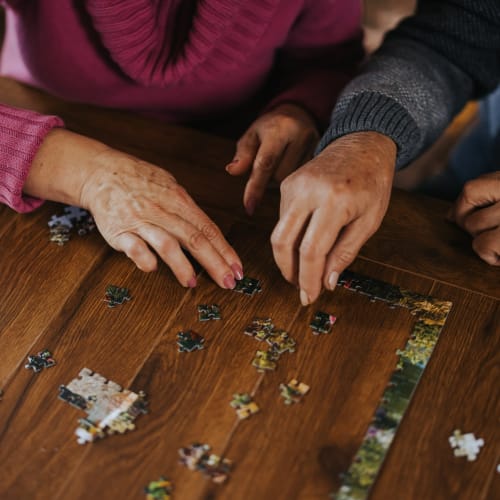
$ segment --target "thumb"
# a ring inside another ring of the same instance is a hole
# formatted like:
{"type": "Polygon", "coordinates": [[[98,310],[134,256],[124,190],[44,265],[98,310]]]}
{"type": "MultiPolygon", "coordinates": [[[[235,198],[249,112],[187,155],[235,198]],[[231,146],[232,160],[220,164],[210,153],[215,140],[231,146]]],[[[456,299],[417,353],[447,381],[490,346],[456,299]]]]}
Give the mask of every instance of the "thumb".
{"type": "Polygon", "coordinates": [[[258,151],[260,143],[259,137],[253,129],[249,129],[240,139],[237,144],[234,158],[226,167],[227,172],[232,175],[241,175],[249,170],[252,166],[258,151]]]}

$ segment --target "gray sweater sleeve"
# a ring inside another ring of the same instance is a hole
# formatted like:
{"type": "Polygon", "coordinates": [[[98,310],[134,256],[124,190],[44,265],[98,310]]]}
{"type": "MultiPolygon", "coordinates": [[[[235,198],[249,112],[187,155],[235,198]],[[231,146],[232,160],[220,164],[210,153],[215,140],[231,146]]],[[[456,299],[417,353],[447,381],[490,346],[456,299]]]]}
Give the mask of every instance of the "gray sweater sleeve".
{"type": "Polygon", "coordinates": [[[338,137],[355,132],[371,130],[382,133],[392,138],[398,146],[397,168],[404,167],[437,139],[447,125],[469,99],[481,96],[494,89],[500,80],[500,0],[420,0],[418,10],[415,16],[405,21],[393,32],[389,34],[380,50],[365,64],[360,73],[343,91],[333,112],[330,126],[320,142],[318,152],[338,137]]]}

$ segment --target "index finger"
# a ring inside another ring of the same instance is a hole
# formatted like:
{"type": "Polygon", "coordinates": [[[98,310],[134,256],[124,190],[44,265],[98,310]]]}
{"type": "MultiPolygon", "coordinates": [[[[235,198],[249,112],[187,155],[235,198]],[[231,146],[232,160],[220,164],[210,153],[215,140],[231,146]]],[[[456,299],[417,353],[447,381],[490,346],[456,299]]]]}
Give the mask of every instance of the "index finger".
{"type": "Polygon", "coordinates": [[[198,206],[194,205],[194,208],[190,222],[194,226],[198,229],[225,261],[231,269],[236,279],[240,281],[243,277],[243,268],[241,260],[236,252],[228,242],[219,228],[198,206]]]}

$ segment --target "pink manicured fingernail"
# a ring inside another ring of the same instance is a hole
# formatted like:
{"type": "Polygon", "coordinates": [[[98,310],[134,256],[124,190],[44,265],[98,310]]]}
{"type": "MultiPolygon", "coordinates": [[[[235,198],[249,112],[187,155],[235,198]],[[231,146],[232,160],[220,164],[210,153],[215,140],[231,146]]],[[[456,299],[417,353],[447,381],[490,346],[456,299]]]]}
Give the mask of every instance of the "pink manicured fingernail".
{"type": "Polygon", "coordinates": [[[197,280],[195,276],[194,276],[188,281],[187,286],[190,288],[195,288],[197,284],[197,280]]]}
{"type": "Polygon", "coordinates": [[[331,273],[328,278],[328,286],[329,290],[333,291],[334,290],[338,282],[339,274],[335,271],[331,273]]]}
{"type": "Polygon", "coordinates": [[[256,203],[257,203],[256,199],[252,197],[250,197],[247,202],[246,207],[245,206],[247,214],[251,216],[254,212],[256,207],[256,203]]]}
{"type": "Polygon", "coordinates": [[[237,281],[243,279],[244,276],[242,268],[238,264],[234,264],[230,266],[232,270],[237,281]]]}
{"type": "Polygon", "coordinates": [[[233,275],[231,274],[226,274],[223,280],[224,285],[226,289],[232,289],[236,286],[236,282],[233,275]]]}

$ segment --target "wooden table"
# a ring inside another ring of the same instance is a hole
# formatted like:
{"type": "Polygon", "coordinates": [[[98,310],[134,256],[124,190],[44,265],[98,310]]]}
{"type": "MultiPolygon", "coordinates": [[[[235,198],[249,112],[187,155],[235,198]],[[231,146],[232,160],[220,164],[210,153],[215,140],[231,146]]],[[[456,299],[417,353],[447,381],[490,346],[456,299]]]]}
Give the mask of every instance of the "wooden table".
{"type": "MultiPolygon", "coordinates": [[[[296,290],[282,279],[273,262],[268,236],[276,220],[278,193],[272,191],[254,219],[246,218],[241,207],[243,181],[229,177],[222,168],[232,155],[233,145],[225,140],[124,113],[65,103],[3,78],[0,82],[0,94],[5,103],[63,116],[68,127],[169,169],[223,229],[243,259],[247,275],[262,279],[264,292],[252,298],[219,289],[202,273],[195,291],[181,288],[165,265],[153,274],[140,273],[126,257],[111,250],[96,232],[60,247],[48,242],[47,220],[60,208],[50,203],[34,213],[24,216],[0,206],[0,290],[0,387],[5,391],[0,406],[0,498],[143,498],[142,487],[163,474],[174,480],[176,499],[324,498],[341,484],[338,475],[347,469],[362,439],[396,361],[395,350],[403,344],[411,328],[411,316],[342,289],[323,294],[317,305],[301,308],[296,290]],[[80,446],[74,436],[77,420],[85,415],[56,398],[59,385],[68,383],[86,366],[127,388],[148,393],[151,413],[138,419],[136,431],[80,446]],[[298,340],[297,352],[281,356],[276,372],[260,374],[250,365],[258,343],[241,332],[255,315],[268,316],[298,340]],[[196,441],[206,442],[236,463],[228,483],[218,486],[178,464],[177,449],[196,441]],[[229,403],[234,392],[252,392],[262,411],[248,420],[238,421],[229,403]],[[294,376],[312,386],[300,405],[284,406],[277,387],[294,376]],[[339,319],[331,335],[312,336],[307,325],[316,309],[333,310],[339,319]],[[176,332],[193,327],[206,337],[206,350],[190,353],[177,353],[176,332]],[[45,348],[52,350],[58,365],[37,374],[24,369],[27,355],[45,348]],[[104,289],[109,282],[129,287],[134,299],[112,310],[103,303],[104,289]],[[195,305],[214,302],[222,306],[223,321],[198,324],[195,305]]],[[[500,475],[495,472],[500,452],[499,413],[500,270],[485,265],[472,252],[469,237],[444,220],[447,203],[396,191],[382,228],[367,244],[351,269],[414,291],[452,301],[454,306],[370,496],[374,499],[483,499],[500,497],[500,475]],[[456,427],[485,439],[485,445],[475,463],[454,457],[447,438],[456,427]]]]}

